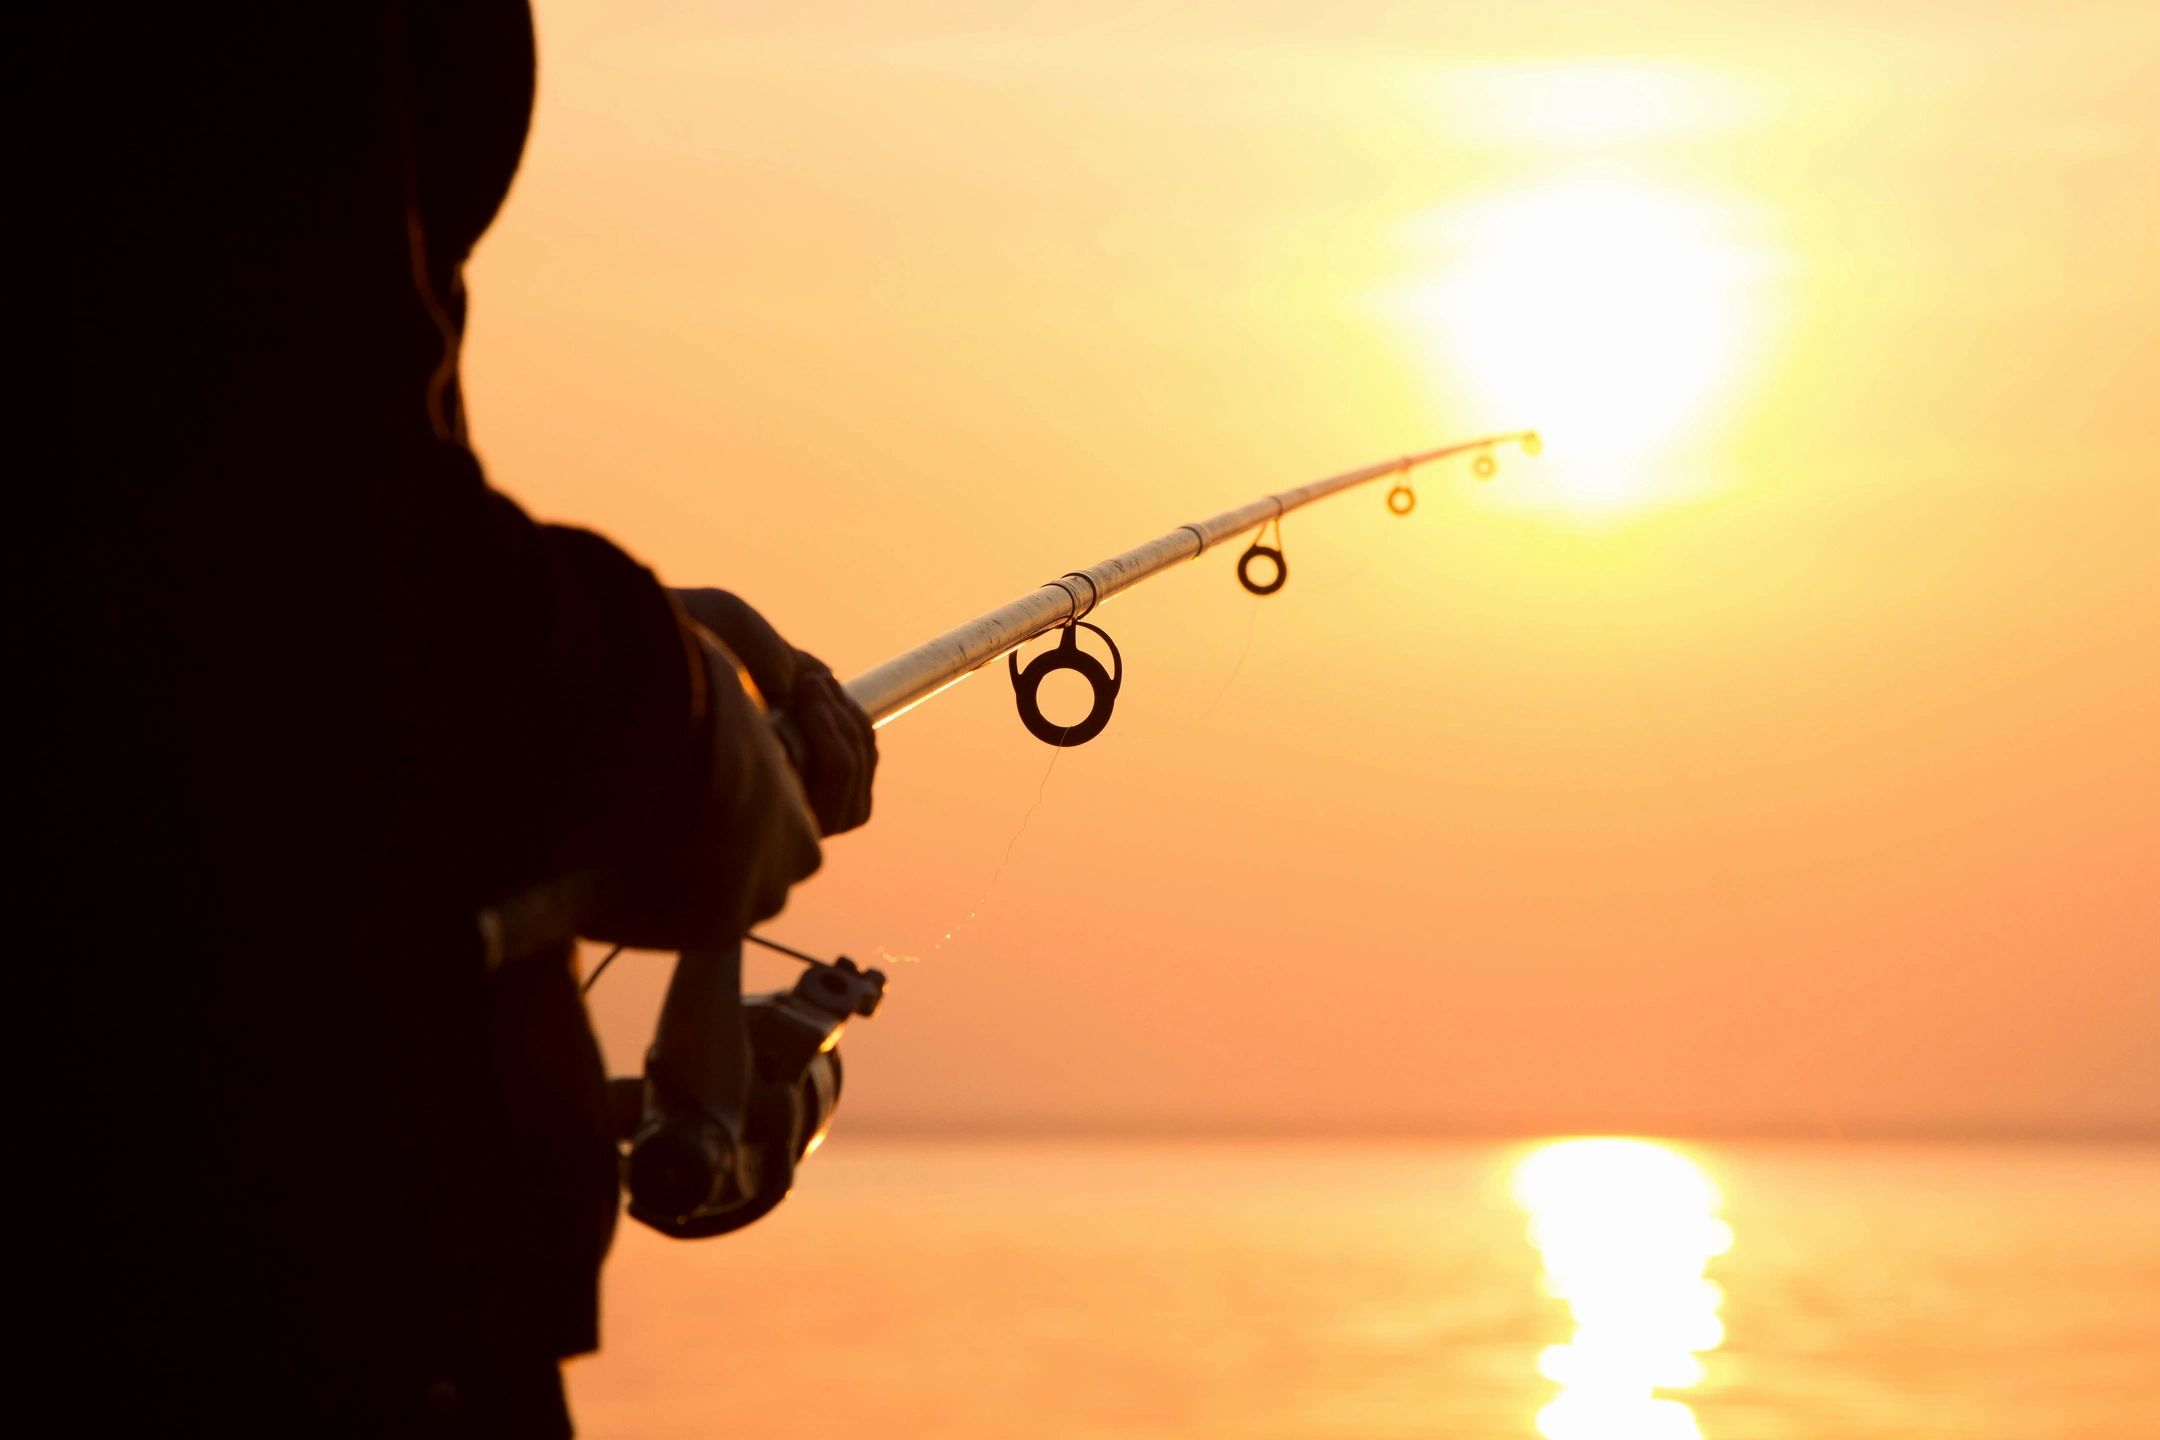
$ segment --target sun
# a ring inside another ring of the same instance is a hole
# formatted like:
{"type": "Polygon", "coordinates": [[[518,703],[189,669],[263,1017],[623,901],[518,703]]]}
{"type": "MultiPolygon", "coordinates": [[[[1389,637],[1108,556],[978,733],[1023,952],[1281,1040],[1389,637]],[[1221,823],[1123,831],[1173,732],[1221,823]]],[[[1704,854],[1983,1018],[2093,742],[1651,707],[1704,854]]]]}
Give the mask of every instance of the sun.
{"type": "Polygon", "coordinates": [[[1428,276],[1398,295],[1398,303],[1457,411],[1466,403],[1498,424],[1536,426],[1551,447],[1543,485],[1571,507],[1592,510],[1622,507],[1669,494],[1675,482],[1661,463],[1713,420],[1754,357],[1758,317],[1755,295],[1763,265],[1734,208],[1621,173],[1585,172],[1437,212],[1414,227],[1428,276]]]}

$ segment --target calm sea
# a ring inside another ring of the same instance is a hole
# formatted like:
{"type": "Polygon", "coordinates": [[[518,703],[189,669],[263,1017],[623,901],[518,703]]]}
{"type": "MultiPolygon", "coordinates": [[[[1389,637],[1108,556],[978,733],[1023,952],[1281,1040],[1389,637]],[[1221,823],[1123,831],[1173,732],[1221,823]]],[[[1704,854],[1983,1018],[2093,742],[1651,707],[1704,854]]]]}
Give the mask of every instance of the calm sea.
{"type": "Polygon", "coordinates": [[[1453,1144],[898,1141],[843,1133],[811,1161],[798,1193],[774,1217],[733,1238],[677,1245],[626,1223],[608,1270],[605,1352],[570,1367],[582,1434],[599,1437],[1160,1438],[1546,1437],[1550,1440],[2043,1440],[2160,1438],[2160,1148],[2133,1146],[1453,1144]]]}

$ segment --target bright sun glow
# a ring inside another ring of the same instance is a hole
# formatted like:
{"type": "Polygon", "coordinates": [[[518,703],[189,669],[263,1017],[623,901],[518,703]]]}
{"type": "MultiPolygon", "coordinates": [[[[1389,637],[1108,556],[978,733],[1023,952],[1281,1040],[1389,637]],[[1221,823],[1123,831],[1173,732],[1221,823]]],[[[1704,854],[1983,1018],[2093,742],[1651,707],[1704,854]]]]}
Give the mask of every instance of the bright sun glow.
{"type": "Polygon", "coordinates": [[[1437,273],[1399,297],[1400,306],[1445,374],[1450,395],[1503,424],[1537,427],[1551,446],[1545,483],[1569,507],[1596,511],[1638,503],[1674,488],[1661,463],[1705,427],[1753,355],[1757,316],[1752,292],[1763,268],[1759,253],[1743,240],[1738,211],[1620,173],[1582,173],[1436,214],[1418,223],[1415,239],[1437,273]]]}
{"type": "Polygon", "coordinates": [[[1704,1376],[1699,1354],[1716,1348],[1723,1340],[1720,1287],[1705,1277],[1707,1262],[1730,1247],[1731,1231],[1717,1216],[1719,1189],[1698,1164],[1668,1147],[1639,1139],[1600,1138],[1560,1141],[1538,1148],[1517,1167],[1515,1196],[1531,1216],[1530,1238],[1543,1257],[1549,1291],[1568,1304],[1576,1328],[1572,1339],[1542,1352],[1540,1372],[1560,1386],[1559,1394],[1538,1413],[1538,1432],[1550,1440],[1699,1440],[1700,1430],[1688,1405],[1654,1392],[1696,1386],[1704,1376]]]}

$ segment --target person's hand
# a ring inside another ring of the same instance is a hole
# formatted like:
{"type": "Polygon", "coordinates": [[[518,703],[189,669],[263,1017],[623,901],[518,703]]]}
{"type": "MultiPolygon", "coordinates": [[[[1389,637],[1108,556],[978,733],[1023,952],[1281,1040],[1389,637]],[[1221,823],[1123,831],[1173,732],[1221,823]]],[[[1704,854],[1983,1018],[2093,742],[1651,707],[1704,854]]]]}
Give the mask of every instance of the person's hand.
{"type": "Polygon", "coordinates": [[[692,619],[714,633],[742,662],[768,705],[789,722],[802,741],[802,781],[823,835],[838,834],[862,825],[870,816],[877,755],[875,734],[867,716],[848,696],[828,666],[814,656],[791,646],[754,609],[728,591],[707,588],[675,590],[675,597],[692,619]]]}
{"type": "Polygon", "coordinates": [[[801,785],[735,655],[703,628],[692,626],[705,661],[706,681],[698,722],[705,752],[704,782],[646,854],[631,859],[606,878],[595,913],[579,929],[587,938],[642,949],[678,950],[736,944],[751,927],[779,912],[791,887],[817,870],[821,859],[815,822],[807,807],[801,785]]]}

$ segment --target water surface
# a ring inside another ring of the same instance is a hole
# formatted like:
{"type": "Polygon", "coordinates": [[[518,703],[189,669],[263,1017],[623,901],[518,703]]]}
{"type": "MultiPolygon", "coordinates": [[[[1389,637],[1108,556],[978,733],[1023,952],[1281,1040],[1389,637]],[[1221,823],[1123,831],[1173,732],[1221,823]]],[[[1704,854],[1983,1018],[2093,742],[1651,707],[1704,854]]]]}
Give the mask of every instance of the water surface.
{"type": "Polygon", "coordinates": [[[570,1368],[582,1434],[603,1437],[1055,1437],[1159,1437],[1163,1440],[1389,1440],[1394,1437],[1771,1440],[2152,1440],[2160,1423],[2160,1147],[1686,1144],[1674,1158],[1709,1182],[1692,1188],[1683,1170],[1578,1167],[1538,1209],[1517,1182],[1532,1146],[1484,1144],[899,1141],[841,1135],[810,1163],[801,1189],[776,1216],[733,1238],[678,1244],[626,1223],[608,1271],[605,1351],[570,1368]]]}

